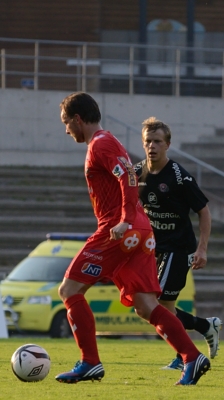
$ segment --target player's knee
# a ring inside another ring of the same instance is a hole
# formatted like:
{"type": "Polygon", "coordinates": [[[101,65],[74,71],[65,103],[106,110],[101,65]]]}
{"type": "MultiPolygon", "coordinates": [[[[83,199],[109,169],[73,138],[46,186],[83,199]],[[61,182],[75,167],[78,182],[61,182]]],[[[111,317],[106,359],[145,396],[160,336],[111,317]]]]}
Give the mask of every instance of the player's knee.
{"type": "Polygon", "coordinates": [[[63,300],[64,294],[63,296],[64,290],[63,289],[63,285],[61,284],[58,289],[58,293],[59,297],[63,300]]]}
{"type": "Polygon", "coordinates": [[[139,307],[139,306],[135,308],[135,311],[137,315],[141,318],[147,320],[145,321],[149,321],[151,313],[150,310],[144,307],[139,307]]]}

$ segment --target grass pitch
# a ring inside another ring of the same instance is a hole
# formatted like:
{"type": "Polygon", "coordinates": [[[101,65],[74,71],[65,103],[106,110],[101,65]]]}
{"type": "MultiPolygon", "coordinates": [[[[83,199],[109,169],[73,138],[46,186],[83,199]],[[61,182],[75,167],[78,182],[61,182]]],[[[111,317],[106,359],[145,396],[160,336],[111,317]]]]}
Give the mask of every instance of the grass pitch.
{"type": "MultiPolygon", "coordinates": [[[[101,382],[81,382],[77,384],[68,384],[58,383],[54,378],[58,373],[70,370],[81,355],[73,339],[61,339],[29,338],[18,338],[0,339],[0,400],[61,400],[65,399],[84,400],[178,400],[186,399],[191,400],[197,400],[224,399],[224,342],[220,343],[219,355],[211,361],[212,369],[206,375],[201,378],[196,386],[183,387],[173,385],[180,377],[180,371],[168,371],[159,369],[173,359],[175,354],[167,344],[161,340],[144,339],[140,340],[106,339],[98,339],[98,345],[102,363],[105,369],[105,376],[101,382]],[[48,352],[51,358],[51,369],[49,375],[42,381],[35,383],[24,383],[18,380],[12,372],[10,362],[11,356],[18,347],[28,343],[34,343],[44,347],[48,352]]],[[[207,346],[205,341],[194,341],[200,351],[207,355],[207,346]]]]}

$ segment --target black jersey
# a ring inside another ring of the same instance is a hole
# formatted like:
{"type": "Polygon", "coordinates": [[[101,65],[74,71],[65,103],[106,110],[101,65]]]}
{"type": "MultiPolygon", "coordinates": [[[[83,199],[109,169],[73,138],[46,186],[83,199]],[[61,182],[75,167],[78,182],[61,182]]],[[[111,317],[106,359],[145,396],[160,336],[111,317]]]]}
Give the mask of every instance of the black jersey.
{"type": "Polygon", "coordinates": [[[144,160],[135,165],[135,171],[138,176],[139,196],[144,207],[145,212],[150,219],[156,239],[156,250],[161,252],[168,251],[183,251],[189,254],[196,250],[196,240],[189,214],[191,209],[196,213],[206,206],[208,200],[198,186],[194,178],[179,164],[174,161],[170,160],[158,174],[151,174],[148,170],[147,165],[147,161],[144,160]]]}

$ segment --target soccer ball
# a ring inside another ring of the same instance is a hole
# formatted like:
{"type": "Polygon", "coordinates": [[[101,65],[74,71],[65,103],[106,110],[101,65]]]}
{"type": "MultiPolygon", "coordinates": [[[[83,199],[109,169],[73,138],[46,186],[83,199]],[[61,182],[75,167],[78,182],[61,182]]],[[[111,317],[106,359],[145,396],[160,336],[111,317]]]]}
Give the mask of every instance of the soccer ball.
{"type": "Polygon", "coordinates": [[[13,354],[11,358],[11,364],[12,370],[16,377],[20,380],[24,382],[35,382],[43,380],[47,376],[49,372],[51,363],[50,358],[46,350],[40,346],[33,344],[25,344],[17,349],[13,354]]]}

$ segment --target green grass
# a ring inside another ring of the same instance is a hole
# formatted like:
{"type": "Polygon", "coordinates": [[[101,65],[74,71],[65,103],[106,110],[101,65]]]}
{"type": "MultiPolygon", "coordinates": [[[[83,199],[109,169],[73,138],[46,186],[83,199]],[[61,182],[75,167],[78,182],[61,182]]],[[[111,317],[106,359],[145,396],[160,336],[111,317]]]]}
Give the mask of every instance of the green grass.
{"type": "MultiPolygon", "coordinates": [[[[161,340],[146,340],[98,339],[98,345],[100,354],[106,373],[101,382],[82,382],[71,385],[59,383],[54,379],[55,375],[61,372],[70,370],[79,358],[79,351],[73,339],[57,340],[41,338],[11,338],[7,339],[0,339],[0,399],[7,400],[61,400],[65,399],[73,400],[173,400],[224,399],[224,342],[220,343],[220,351],[218,357],[211,361],[213,369],[200,379],[196,386],[185,387],[173,386],[180,376],[180,371],[170,371],[160,370],[161,366],[165,365],[173,358],[175,354],[169,346],[161,340]],[[35,383],[24,383],[18,380],[11,371],[10,359],[14,351],[20,346],[27,343],[35,343],[44,347],[48,352],[51,358],[51,369],[49,374],[43,381],[35,383]]],[[[207,354],[207,347],[205,341],[195,341],[196,345],[203,353],[207,354]]]]}

